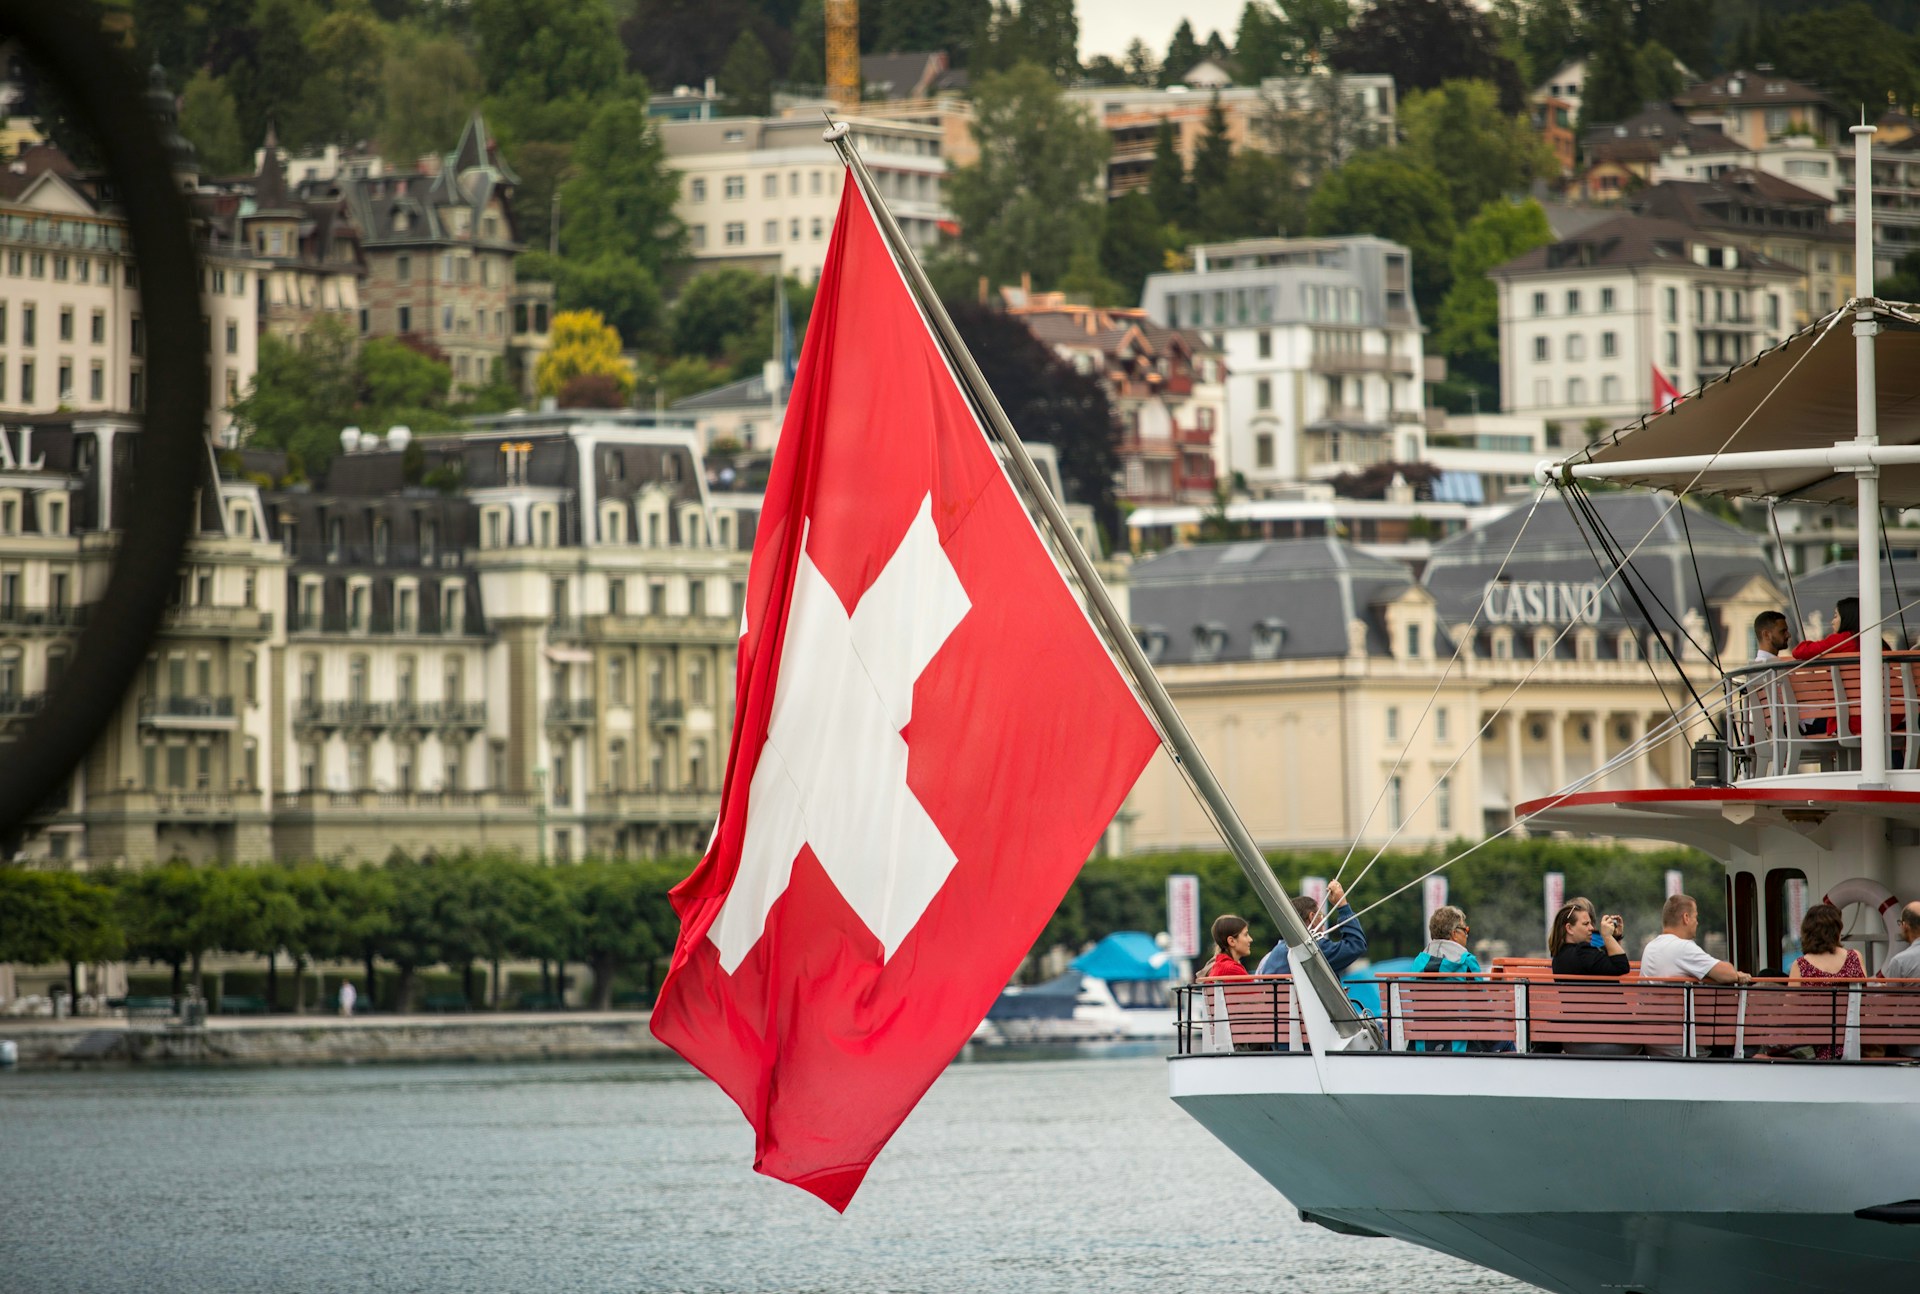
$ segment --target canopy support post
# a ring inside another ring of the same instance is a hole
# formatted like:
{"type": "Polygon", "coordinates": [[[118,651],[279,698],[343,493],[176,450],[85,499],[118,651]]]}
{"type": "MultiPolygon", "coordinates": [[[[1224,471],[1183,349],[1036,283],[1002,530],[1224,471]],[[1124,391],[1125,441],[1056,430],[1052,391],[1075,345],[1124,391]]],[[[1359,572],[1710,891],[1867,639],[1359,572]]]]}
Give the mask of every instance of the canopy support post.
{"type": "MultiPolygon", "coordinates": [[[[1861,632],[1858,646],[1861,662],[1861,786],[1881,789],[1888,784],[1888,712],[1881,632],[1882,604],[1878,557],[1881,545],[1880,491],[1879,468],[1870,465],[1858,471],[1858,595],[1861,632]]],[[[1874,292],[1871,147],[1875,126],[1863,124],[1850,127],[1855,143],[1856,216],[1855,241],[1856,445],[1866,450],[1878,445],[1877,386],[1874,340],[1880,329],[1870,302],[1874,292]]]]}

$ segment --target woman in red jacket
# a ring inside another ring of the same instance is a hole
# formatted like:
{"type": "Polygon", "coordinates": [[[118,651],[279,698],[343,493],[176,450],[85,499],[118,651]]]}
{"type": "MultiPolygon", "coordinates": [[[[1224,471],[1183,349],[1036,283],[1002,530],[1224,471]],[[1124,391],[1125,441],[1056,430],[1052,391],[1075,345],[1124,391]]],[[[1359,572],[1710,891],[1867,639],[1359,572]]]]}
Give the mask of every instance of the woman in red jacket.
{"type": "Polygon", "coordinates": [[[1228,913],[1217,918],[1212,927],[1212,934],[1219,951],[1213,961],[1198,978],[1246,977],[1251,975],[1241,960],[1251,954],[1253,943],[1248,920],[1228,913]]]}

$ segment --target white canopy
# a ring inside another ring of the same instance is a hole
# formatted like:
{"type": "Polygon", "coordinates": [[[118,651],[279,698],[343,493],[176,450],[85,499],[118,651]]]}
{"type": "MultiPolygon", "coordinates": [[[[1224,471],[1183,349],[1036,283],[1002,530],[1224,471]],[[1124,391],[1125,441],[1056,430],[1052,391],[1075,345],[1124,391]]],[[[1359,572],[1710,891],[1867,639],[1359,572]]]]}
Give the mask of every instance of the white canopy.
{"type": "MultiPolygon", "coordinates": [[[[1858,493],[1855,475],[1829,467],[1759,467],[1701,472],[1699,462],[1680,464],[1664,461],[1682,457],[1784,450],[1821,450],[1856,435],[1854,305],[1810,326],[1711,383],[1663,413],[1647,415],[1565,460],[1567,465],[1647,463],[1645,473],[1608,474],[1609,479],[1664,490],[1838,503],[1851,503],[1858,493]]],[[[1879,442],[1889,446],[1920,446],[1920,307],[1872,302],[1873,313],[1882,328],[1875,345],[1879,442]]],[[[1881,468],[1881,498],[1886,507],[1920,506],[1920,464],[1896,464],[1881,468]]]]}

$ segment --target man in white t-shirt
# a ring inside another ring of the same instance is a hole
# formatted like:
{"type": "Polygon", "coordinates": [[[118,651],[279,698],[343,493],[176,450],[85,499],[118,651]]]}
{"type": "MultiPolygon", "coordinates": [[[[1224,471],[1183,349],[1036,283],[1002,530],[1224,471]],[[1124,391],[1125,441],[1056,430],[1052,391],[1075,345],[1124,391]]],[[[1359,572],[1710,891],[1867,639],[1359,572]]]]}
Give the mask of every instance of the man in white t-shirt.
{"type": "Polygon", "coordinates": [[[1756,648],[1755,663],[1765,663],[1783,659],[1789,659],[1788,650],[1791,640],[1791,626],[1786,616],[1777,610],[1770,610],[1759,613],[1754,622],[1756,648]]]}
{"type": "MultiPolygon", "coordinates": [[[[1753,977],[1706,952],[1694,940],[1699,924],[1698,905],[1694,899],[1681,893],[1667,898],[1662,914],[1662,933],[1648,942],[1643,951],[1639,972],[1643,979],[1685,979],[1718,984],[1748,984],[1753,977]]],[[[1680,1056],[1684,1050],[1678,1046],[1648,1046],[1649,1055],[1680,1056]]]]}

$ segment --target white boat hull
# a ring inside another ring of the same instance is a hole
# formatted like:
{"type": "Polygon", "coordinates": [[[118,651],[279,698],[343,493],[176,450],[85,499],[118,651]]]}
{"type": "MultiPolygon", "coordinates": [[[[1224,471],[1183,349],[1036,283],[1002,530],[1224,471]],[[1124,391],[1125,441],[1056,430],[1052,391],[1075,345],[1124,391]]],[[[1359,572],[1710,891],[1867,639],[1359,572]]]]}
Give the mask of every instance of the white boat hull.
{"type": "Polygon", "coordinates": [[[1317,1219],[1405,1239],[1567,1294],[1638,1291],[1648,1294],[1765,1294],[1881,1287],[1920,1257],[1920,1227],[1860,1220],[1854,1210],[1920,1198],[1920,1111],[1913,1068],[1898,1066],[1566,1057],[1379,1053],[1319,1057],[1291,1054],[1176,1057],[1170,1064],[1171,1096],[1299,1208],[1317,1219]]]}

